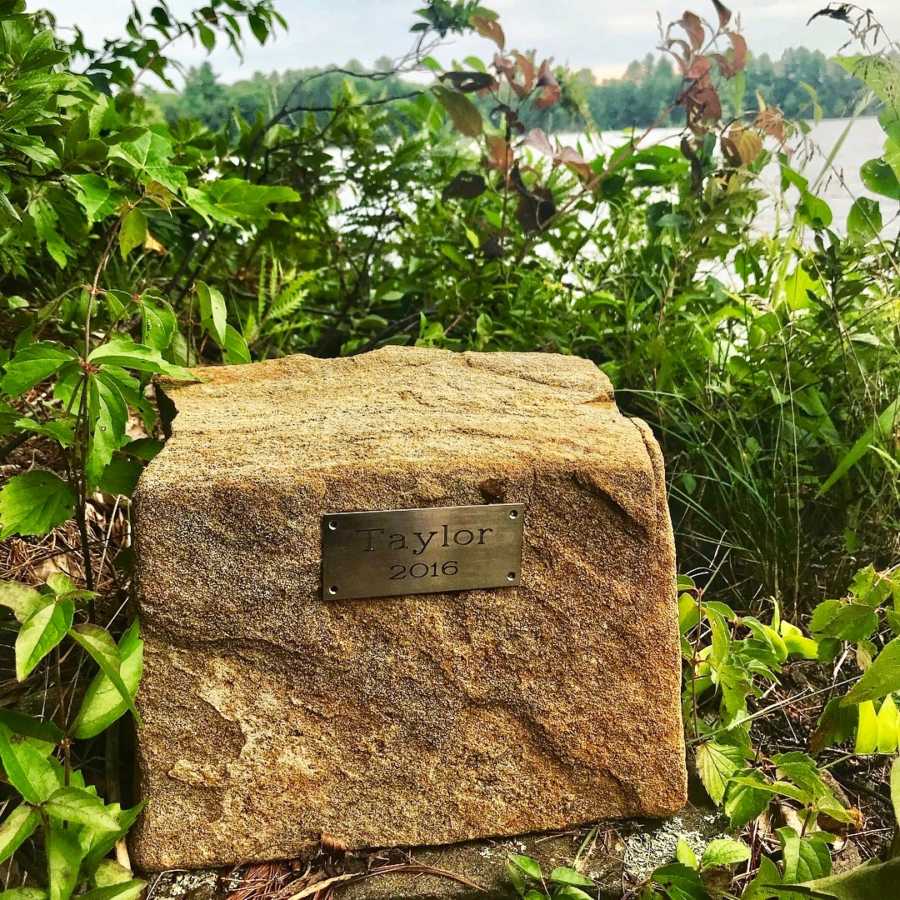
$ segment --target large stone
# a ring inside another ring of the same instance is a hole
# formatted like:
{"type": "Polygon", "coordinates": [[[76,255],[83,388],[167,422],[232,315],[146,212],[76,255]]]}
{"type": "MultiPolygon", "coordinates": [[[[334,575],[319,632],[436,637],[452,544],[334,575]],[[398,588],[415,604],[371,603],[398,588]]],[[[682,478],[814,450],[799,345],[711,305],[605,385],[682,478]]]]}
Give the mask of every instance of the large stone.
{"type": "Polygon", "coordinates": [[[435,350],[389,348],[354,358],[323,360],[299,356],[252,365],[203,369],[201,383],[165,388],[177,411],[168,445],[143,473],[136,495],[137,599],[146,641],[145,676],[138,700],[145,724],[139,735],[140,786],[148,805],[134,836],[134,855],[143,868],[193,867],[300,855],[326,833],[354,847],[435,844],[561,828],[607,817],[668,814],[682,806],[687,788],[679,700],[679,654],[674,596],[674,553],[660,452],[646,424],[618,413],[608,379],[587,361],[554,355],[453,353],[435,350]],[[320,599],[320,518],[324,512],[467,505],[502,501],[526,503],[521,586],[366,600],[320,599]]]}

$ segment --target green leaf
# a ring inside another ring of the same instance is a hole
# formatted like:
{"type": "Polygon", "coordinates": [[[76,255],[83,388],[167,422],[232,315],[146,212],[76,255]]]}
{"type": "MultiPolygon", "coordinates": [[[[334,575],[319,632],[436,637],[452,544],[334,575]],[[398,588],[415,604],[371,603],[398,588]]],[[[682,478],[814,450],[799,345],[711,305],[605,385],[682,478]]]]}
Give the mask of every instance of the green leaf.
{"type": "Polygon", "coordinates": [[[50,342],[39,342],[28,345],[18,352],[5,366],[5,374],[0,384],[0,390],[11,396],[17,396],[52,375],[65,364],[78,358],[72,350],[50,342]]]}
{"type": "Polygon", "coordinates": [[[109,494],[130,497],[135,489],[138,479],[143,469],[142,465],[129,459],[119,458],[113,458],[104,470],[98,484],[100,490],[109,494]]]}
{"type": "Polygon", "coordinates": [[[787,621],[782,621],[779,629],[789,655],[798,655],[805,659],[814,660],[818,657],[818,642],[805,636],[801,630],[787,621]]]}
{"type": "Polygon", "coordinates": [[[884,159],[877,158],[866,161],[860,168],[860,175],[865,187],[874,193],[885,196],[892,200],[900,200],[900,181],[893,169],[884,159]]]}
{"type": "Polygon", "coordinates": [[[118,237],[119,250],[123,260],[136,247],[142,246],[147,236],[147,218],[139,208],[132,208],[126,212],[121,221],[118,237]]]}
{"type": "Polygon", "coordinates": [[[121,204],[124,196],[110,181],[96,174],[70,175],[70,181],[76,186],[76,198],[83,208],[90,222],[97,222],[115,213],[121,204]]]}
{"type": "Polygon", "coordinates": [[[30,739],[15,735],[4,725],[0,723],[0,759],[9,782],[28,803],[38,805],[42,803],[61,786],[61,771],[50,761],[42,750],[30,739]]]}
{"type": "Polygon", "coordinates": [[[699,869],[699,862],[694,851],[683,837],[679,837],[675,852],[676,860],[683,865],[695,870],[699,869]]]}
{"type": "Polygon", "coordinates": [[[224,346],[226,337],[226,326],[227,312],[224,297],[217,288],[211,287],[202,281],[198,281],[196,286],[201,320],[203,326],[220,347],[224,346]]]}
{"type": "Polygon", "coordinates": [[[848,215],[847,224],[848,235],[852,240],[864,243],[878,238],[883,228],[883,221],[880,207],[878,202],[866,197],[858,197],[854,202],[848,215]]]}
{"type": "MultiPolygon", "coordinates": [[[[96,736],[125,713],[129,706],[114,683],[100,670],[89,685],[73,727],[74,737],[84,739],[96,736]]],[[[143,643],[139,635],[139,622],[135,620],[119,641],[118,648],[120,659],[120,677],[127,690],[131,702],[135,698],[143,670],[143,643]]]]}
{"type": "Polygon", "coordinates": [[[797,208],[798,216],[809,225],[815,229],[827,228],[831,225],[833,217],[830,207],[824,200],[809,192],[804,192],[797,208]]]}
{"type": "Polygon", "coordinates": [[[768,807],[771,797],[771,791],[763,776],[751,769],[745,771],[738,777],[733,778],[727,785],[724,806],[725,812],[729,815],[732,826],[736,828],[742,827],[762,813],[768,807]]]}
{"type": "Polygon", "coordinates": [[[856,707],[845,707],[840,704],[840,697],[832,697],[827,703],[820,716],[816,728],[809,741],[810,752],[815,754],[827,747],[840,743],[850,738],[857,729],[858,717],[856,707]]]}
{"type": "Polygon", "coordinates": [[[750,848],[743,842],[726,838],[712,840],[703,851],[700,866],[704,869],[711,867],[733,865],[748,860],[750,856],[750,848]]]}
{"type": "Polygon", "coordinates": [[[523,855],[512,854],[510,857],[511,862],[515,865],[530,878],[540,881],[542,878],[542,873],[540,865],[536,860],[531,857],[523,855]]]}
{"type": "Polygon", "coordinates": [[[71,625],[74,615],[74,602],[70,599],[55,600],[48,598],[47,604],[35,612],[21,627],[15,643],[16,676],[18,681],[23,681],[49,652],[60,643],[71,625]]]}
{"type": "Polygon", "coordinates": [[[2,709],[0,713],[0,722],[16,734],[28,737],[40,742],[50,745],[50,749],[64,738],[64,732],[51,721],[47,721],[37,718],[9,709],[2,709]]]}
{"type": "Polygon", "coordinates": [[[553,869],[550,875],[550,881],[556,884],[593,887],[593,881],[576,870],[569,867],[558,867],[553,869]]]}
{"type": "Polygon", "coordinates": [[[831,871],[831,855],[825,839],[820,832],[801,838],[793,828],[785,826],[776,830],[783,847],[784,879],[786,883],[796,883],[828,875],[831,871]]]}
{"type": "Polygon", "coordinates": [[[167,349],[171,344],[177,329],[177,320],[171,307],[166,301],[141,298],[142,326],[141,340],[143,344],[155,350],[162,351],[167,349]]]}
{"type": "Polygon", "coordinates": [[[173,193],[177,193],[186,186],[187,180],[184,170],[168,163],[173,151],[171,142],[161,134],[147,130],[134,140],[111,145],[109,151],[109,160],[120,160],[144,185],[156,181],[173,193]]]}
{"type": "Polygon", "coordinates": [[[708,895],[698,872],[679,863],[675,863],[658,868],[651,875],[652,882],[661,886],[671,900],[708,900],[708,895]]]}
{"type": "Polygon", "coordinates": [[[696,750],[695,761],[698,774],[707,792],[716,805],[721,805],[729,778],[744,765],[744,754],[741,749],[730,745],[720,744],[712,741],[699,744],[696,750]]]}
{"type": "Polygon", "coordinates": [[[867,754],[874,753],[877,747],[878,739],[878,724],[873,701],[863,701],[858,706],[858,716],[857,731],[854,752],[858,754],[867,754]]]}
{"type": "Polygon", "coordinates": [[[900,828],[900,755],[893,760],[890,776],[890,792],[894,816],[896,825],[900,828]]]}
{"type": "Polygon", "coordinates": [[[14,581],[0,581],[0,605],[11,609],[16,619],[21,623],[25,621],[38,609],[46,603],[46,597],[33,587],[14,581]]]}
{"type": "Polygon", "coordinates": [[[892,697],[888,695],[883,701],[879,710],[877,718],[877,729],[878,733],[877,748],[879,753],[891,754],[897,750],[898,738],[898,713],[892,697]]]}
{"type": "Polygon", "coordinates": [[[438,100],[448,113],[456,129],[465,136],[476,138],[483,132],[483,122],[481,114],[476,106],[464,95],[441,85],[436,85],[432,89],[438,100]]]}
{"type": "Polygon", "coordinates": [[[122,810],[115,804],[110,804],[106,807],[117,819],[117,829],[113,831],[102,831],[94,830],[90,832],[82,867],[85,872],[89,874],[102,865],[104,859],[118,841],[127,834],[143,808],[145,804],[141,803],[128,809],[122,810]]]}
{"type": "Polygon", "coordinates": [[[231,364],[245,364],[251,362],[251,357],[248,345],[244,337],[230,324],[226,326],[226,331],[223,358],[226,363],[231,364]]]}
{"type": "Polygon", "coordinates": [[[52,418],[44,422],[40,422],[29,418],[18,418],[15,422],[15,428],[28,431],[50,438],[60,444],[64,448],[70,447],[74,442],[74,431],[76,419],[73,415],[68,417],[52,418]]]}
{"type": "Polygon", "coordinates": [[[849,472],[868,451],[878,439],[887,439],[893,432],[896,420],[900,417],[900,397],[891,403],[880,413],[875,422],[853,445],[826,480],[818,492],[818,497],[822,495],[849,472]]]}
{"type": "Polygon", "coordinates": [[[101,799],[94,794],[76,787],[63,787],[56,791],[44,804],[44,808],[48,814],[66,821],[86,826],[93,829],[108,830],[118,830],[118,819],[109,812],[101,799]]]}
{"type": "Polygon", "coordinates": [[[16,534],[27,535],[44,535],[73,516],[76,497],[72,487],[51,472],[35,469],[10,478],[0,492],[0,539],[16,534]]]}
{"type": "Polygon", "coordinates": [[[36,829],[40,823],[40,815],[33,807],[27,804],[21,804],[9,814],[0,826],[0,863],[6,861],[36,829]]]}
{"type": "Polygon", "coordinates": [[[90,362],[100,365],[110,365],[138,371],[163,374],[175,379],[187,381],[196,381],[197,377],[187,369],[167,362],[157,350],[124,338],[117,338],[100,345],[92,351],[88,358],[90,362]]]}
{"type": "Polygon", "coordinates": [[[77,885],[82,857],[82,851],[75,832],[64,829],[51,821],[47,830],[46,845],[46,852],[48,868],[49,900],[69,900],[77,885]]]}
{"type": "Polygon", "coordinates": [[[183,193],[189,206],[209,221],[213,220],[232,225],[263,220],[270,214],[268,207],[276,203],[295,202],[301,198],[293,189],[281,186],[270,186],[253,184],[240,178],[225,178],[208,184],[201,188],[187,187],[183,193]]]}
{"type": "Polygon", "coordinates": [[[102,371],[90,376],[88,382],[88,407],[93,428],[87,457],[85,463],[85,474],[89,485],[93,487],[98,484],[115,451],[127,440],[125,433],[128,419],[128,408],[115,380],[102,371]]]}
{"type": "Polygon", "coordinates": [[[133,700],[133,695],[123,680],[121,673],[121,660],[118,648],[109,632],[99,626],[88,624],[80,624],[69,631],[70,636],[85,649],[98,665],[105,676],[112,683],[140,727],[141,720],[133,700]]]}
{"type": "Polygon", "coordinates": [[[776,865],[767,856],[761,856],[757,873],[753,880],[747,887],[741,896],[741,900],[770,900],[780,895],[772,887],[781,885],[782,881],[781,875],[776,865]]]}
{"type": "Polygon", "coordinates": [[[803,882],[799,885],[780,888],[783,893],[816,898],[834,898],[834,900],[886,900],[895,896],[896,885],[900,882],[900,858],[896,858],[883,863],[875,864],[864,864],[839,874],[803,882]]]}
{"type": "Polygon", "coordinates": [[[877,699],[900,689],[900,638],[895,638],[885,646],[869,668],[844,698],[842,702],[846,705],[877,699]]]}
{"type": "Polygon", "coordinates": [[[44,889],[31,887],[19,887],[0,892],[0,900],[47,900],[47,893],[44,889]]]}
{"type": "Polygon", "coordinates": [[[139,879],[130,879],[130,880],[95,888],[78,895],[77,900],[130,900],[139,897],[148,883],[139,879]]]}

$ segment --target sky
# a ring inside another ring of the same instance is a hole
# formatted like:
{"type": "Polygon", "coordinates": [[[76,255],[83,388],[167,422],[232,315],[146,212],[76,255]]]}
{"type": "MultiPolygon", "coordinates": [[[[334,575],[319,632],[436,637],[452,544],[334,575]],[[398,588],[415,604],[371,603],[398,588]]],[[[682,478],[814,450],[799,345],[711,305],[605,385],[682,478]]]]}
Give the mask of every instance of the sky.
{"type": "MultiPolygon", "coordinates": [[[[355,58],[369,66],[380,56],[400,57],[413,46],[409,28],[415,20],[413,11],[423,3],[414,0],[277,0],[277,7],[287,20],[290,28],[262,47],[249,38],[243,62],[226,48],[218,48],[210,55],[186,38],[173,47],[172,55],[186,65],[196,65],[208,58],[222,81],[229,82],[260,72],[343,63],[355,58]]],[[[629,62],[653,50],[658,42],[656,15],[658,11],[665,22],[678,17],[686,7],[708,18],[716,15],[709,0],[489,0],[484,4],[497,12],[506,33],[508,48],[538,49],[540,57],[552,56],[556,63],[593,70],[598,78],[620,76],[629,62]]],[[[739,15],[752,53],[778,56],[786,47],[802,45],[831,54],[847,39],[843,24],[820,17],[807,27],[806,20],[825,4],[825,0],[736,0],[728,5],[739,15]]],[[[106,36],[121,35],[131,4],[130,0],[29,0],[29,9],[39,6],[52,10],[61,26],[79,23],[90,42],[99,45],[106,36]]],[[[489,59],[494,45],[479,37],[450,41],[434,54],[444,64],[472,53],[489,59]]],[[[900,3],[896,0],[869,0],[864,4],[873,10],[894,38],[900,38],[900,3]]],[[[170,0],[171,8],[182,14],[201,4],[201,0],[170,0]]],[[[153,0],[137,0],[140,9],[150,10],[153,0]]]]}

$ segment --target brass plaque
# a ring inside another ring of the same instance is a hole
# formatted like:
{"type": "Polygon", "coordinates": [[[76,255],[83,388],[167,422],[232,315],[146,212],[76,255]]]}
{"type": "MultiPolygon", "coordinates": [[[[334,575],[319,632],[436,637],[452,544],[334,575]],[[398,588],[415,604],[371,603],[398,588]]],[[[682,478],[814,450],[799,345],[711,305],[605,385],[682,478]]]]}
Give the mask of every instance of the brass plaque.
{"type": "Polygon", "coordinates": [[[322,516],[322,599],[367,598],[514,586],[520,584],[524,504],[492,504],[486,505],[379,511],[333,513],[322,516]]]}

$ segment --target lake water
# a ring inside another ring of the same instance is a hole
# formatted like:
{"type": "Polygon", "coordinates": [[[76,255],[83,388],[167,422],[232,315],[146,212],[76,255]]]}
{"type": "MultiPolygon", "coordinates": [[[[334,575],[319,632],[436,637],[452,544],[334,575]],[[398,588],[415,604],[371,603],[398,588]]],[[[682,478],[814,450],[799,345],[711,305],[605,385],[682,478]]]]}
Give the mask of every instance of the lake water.
{"type": "MultiPolygon", "coordinates": [[[[863,196],[880,199],[886,232],[894,234],[899,205],[864,189],[859,173],[862,163],[883,153],[884,134],[875,117],[862,117],[855,120],[841,119],[827,119],[813,125],[803,147],[794,154],[793,167],[801,170],[811,185],[819,182],[818,193],[829,203],[834,215],[832,226],[836,231],[844,232],[848,213],[856,197],[863,196]],[[829,166],[827,159],[839,141],[840,146],[829,166]]],[[[776,202],[780,192],[780,176],[777,164],[772,164],[763,172],[762,185],[771,198],[760,215],[758,225],[760,230],[770,231],[776,224],[776,202]]],[[[623,143],[623,132],[606,132],[589,142],[585,135],[559,135],[561,142],[571,144],[580,141],[586,150],[588,145],[598,152],[606,153],[623,143]]],[[[677,147],[681,132],[673,129],[659,129],[651,132],[644,144],[667,143],[677,147]]],[[[798,193],[792,188],[787,195],[789,200],[795,199],[798,193]]]]}

